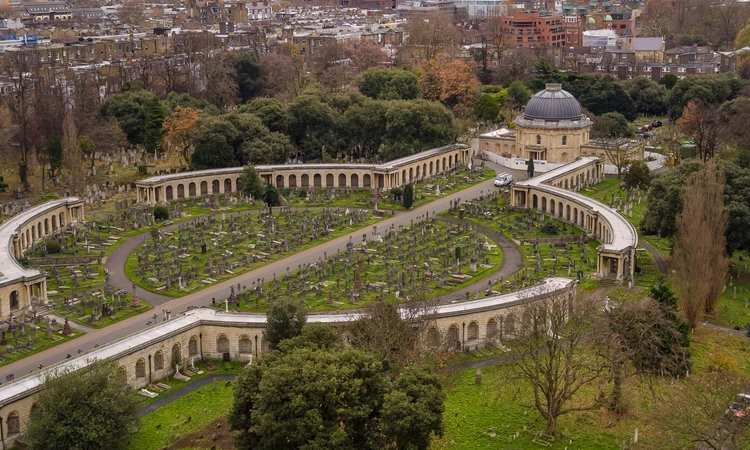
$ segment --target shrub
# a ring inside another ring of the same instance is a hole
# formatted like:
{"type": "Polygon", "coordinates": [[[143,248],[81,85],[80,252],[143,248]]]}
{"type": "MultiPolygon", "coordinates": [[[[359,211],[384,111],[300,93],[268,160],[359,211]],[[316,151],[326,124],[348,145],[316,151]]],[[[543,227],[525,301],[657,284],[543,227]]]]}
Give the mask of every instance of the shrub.
{"type": "Polygon", "coordinates": [[[302,199],[305,199],[307,195],[307,194],[306,190],[303,189],[298,192],[298,197],[302,199]]]}
{"type": "Polygon", "coordinates": [[[409,209],[412,207],[414,200],[414,193],[413,188],[411,184],[409,184],[404,188],[403,195],[402,203],[404,207],[404,208],[409,209]]]}
{"type": "Polygon", "coordinates": [[[51,254],[59,254],[61,251],[61,245],[58,241],[53,239],[46,242],[46,248],[48,253],[51,254]]]}
{"type": "Polygon", "coordinates": [[[169,219],[169,212],[167,207],[165,206],[156,206],[153,211],[154,216],[154,220],[161,221],[169,219]]]}
{"type": "Polygon", "coordinates": [[[556,235],[559,234],[559,229],[556,224],[550,221],[546,222],[542,228],[542,232],[546,234],[552,235],[556,235]]]}
{"type": "Polygon", "coordinates": [[[148,175],[148,169],[147,165],[143,164],[142,164],[137,167],[137,171],[139,176],[144,176],[148,175]]]}

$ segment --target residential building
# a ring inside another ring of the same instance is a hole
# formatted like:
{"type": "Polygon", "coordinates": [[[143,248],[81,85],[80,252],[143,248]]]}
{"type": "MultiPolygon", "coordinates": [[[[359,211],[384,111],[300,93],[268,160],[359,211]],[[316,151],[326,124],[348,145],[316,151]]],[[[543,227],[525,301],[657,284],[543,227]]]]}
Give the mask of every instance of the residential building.
{"type": "Polygon", "coordinates": [[[563,17],[561,14],[544,11],[527,12],[517,13],[510,17],[504,17],[500,19],[500,24],[501,32],[507,43],[514,46],[531,48],[538,47],[561,47],[565,45],[566,37],[565,28],[563,24],[563,17]]]}

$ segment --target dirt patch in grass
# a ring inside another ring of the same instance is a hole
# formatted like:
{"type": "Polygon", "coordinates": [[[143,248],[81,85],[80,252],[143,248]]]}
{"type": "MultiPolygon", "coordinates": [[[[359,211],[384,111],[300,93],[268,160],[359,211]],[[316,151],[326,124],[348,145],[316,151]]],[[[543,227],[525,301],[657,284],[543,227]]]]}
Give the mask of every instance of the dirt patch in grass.
{"type": "Polygon", "coordinates": [[[185,449],[210,449],[214,445],[216,450],[230,450],[234,449],[234,433],[230,429],[228,417],[222,417],[214,421],[204,428],[189,434],[179,440],[169,447],[170,450],[185,449]]]}

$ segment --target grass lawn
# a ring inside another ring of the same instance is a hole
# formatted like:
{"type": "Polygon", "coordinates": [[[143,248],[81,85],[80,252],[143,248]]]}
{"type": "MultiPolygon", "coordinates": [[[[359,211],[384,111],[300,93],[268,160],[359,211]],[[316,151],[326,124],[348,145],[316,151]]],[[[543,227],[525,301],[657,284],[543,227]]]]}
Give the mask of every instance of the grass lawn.
{"type": "Polygon", "coordinates": [[[10,333],[6,333],[6,337],[8,344],[3,352],[0,353],[0,366],[3,366],[56,346],[63,343],[85,334],[83,331],[72,329],[70,336],[65,336],[59,331],[53,332],[52,337],[47,338],[45,333],[46,325],[40,325],[37,331],[38,342],[34,343],[28,348],[20,348],[14,351],[12,346],[17,343],[22,344],[28,341],[31,334],[25,337],[20,337],[17,342],[10,333]]]}
{"type": "Polygon", "coordinates": [[[750,259],[747,255],[743,256],[736,254],[731,258],[730,264],[734,267],[730,268],[731,287],[728,282],[725,292],[721,296],[717,307],[717,311],[714,317],[706,317],[706,320],[721,325],[734,327],[736,324],[743,328],[746,324],[750,323],[750,259]]]}
{"type": "MultiPolygon", "coordinates": [[[[95,322],[90,322],[89,317],[93,314],[93,310],[92,306],[86,306],[83,313],[78,307],[75,311],[65,308],[61,303],[57,303],[54,310],[54,314],[63,318],[67,317],[71,321],[84,326],[92,328],[99,329],[126,319],[133,316],[137,315],[152,309],[151,305],[142,301],[138,303],[138,307],[133,307],[128,301],[128,305],[118,310],[112,315],[101,319],[95,322]]],[[[128,293],[125,297],[133,299],[128,293]]]]}

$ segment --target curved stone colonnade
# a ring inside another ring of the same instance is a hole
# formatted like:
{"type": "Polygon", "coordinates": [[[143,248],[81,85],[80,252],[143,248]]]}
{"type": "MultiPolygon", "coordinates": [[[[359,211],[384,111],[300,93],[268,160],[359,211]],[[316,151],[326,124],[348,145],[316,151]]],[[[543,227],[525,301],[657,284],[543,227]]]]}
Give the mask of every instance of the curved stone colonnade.
{"type": "MultiPolygon", "coordinates": [[[[471,148],[463,144],[452,144],[411,155],[381,164],[301,164],[259,165],[255,168],[266,184],[272,184],[278,188],[306,189],[319,188],[354,188],[388,190],[410,183],[420,181],[456,168],[468,165],[471,157],[471,148]]],[[[194,198],[215,194],[234,193],[240,190],[237,181],[245,167],[232,167],[234,168],[211,169],[150,177],[137,182],[137,202],[153,205],[162,202],[194,198]]]]}
{"type": "MultiPolygon", "coordinates": [[[[169,321],[126,337],[37,372],[0,386],[0,414],[7,444],[12,444],[15,438],[23,434],[35,400],[35,394],[42,389],[45,375],[60,368],[82,369],[94,359],[118,361],[120,373],[136,390],[173,374],[178,361],[188,366],[192,360],[229,358],[233,360],[248,361],[254,356],[261,356],[268,349],[262,335],[267,320],[264,314],[228,313],[208,308],[199,308],[188,311],[169,321]]],[[[431,323],[426,338],[428,344],[444,345],[457,349],[469,349],[483,346],[512,335],[515,329],[504,317],[512,310],[520,305],[553,295],[564,295],[572,298],[575,293],[574,281],[563,278],[548,278],[539,285],[516,292],[489,297],[479,300],[441,305],[425,313],[431,323]],[[439,341],[434,343],[437,334],[439,341]]],[[[307,322],[330,324],[346,334],[346,325],[360,317],[359,313],[345,312],[310,314],[307,322]]]]}
{"type": "Polygon", "coordinates": [[[601,242],[597,267],[597,276],[604,278],[611,278],[620,283],[633,278],[635,267],[635,253],[638,242],[638,235],[633,225],[613,208],[577,192],[584,187],[600,182],[604,179],[604,160],[596,157],[582,157],[573,162],[544,174],[515,184],[512,188],[512,206],[517,208],[534,209],[550,216],[570,223],[580,228],[601,242]]]}
{"type": "Polygon", "coordinates": [[[32,303],[47,301],[46,275],[35,269],[25,269],[16,260],[22,258],[34,245],[70,224],[84,220],[84,211],[83,200],[75,197],[70,197],[58,200],[53,200],[26,210],[12,217],[0,226],[0,318],[7,321],[11,314],[16,314],[23,309],[31,307],[32,303]]]}

